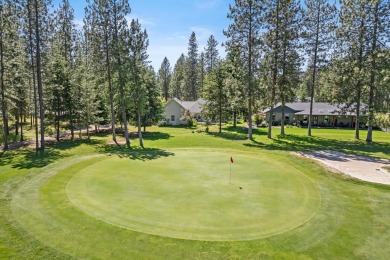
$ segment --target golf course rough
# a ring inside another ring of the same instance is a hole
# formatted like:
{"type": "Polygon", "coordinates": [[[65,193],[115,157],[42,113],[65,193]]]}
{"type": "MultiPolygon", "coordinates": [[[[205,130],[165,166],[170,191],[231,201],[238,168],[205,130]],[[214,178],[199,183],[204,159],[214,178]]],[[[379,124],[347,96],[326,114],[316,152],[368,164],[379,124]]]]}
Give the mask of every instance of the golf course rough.
{"type": "Polygon", "coordinates": [[[302,225],[313,217],[320,206],[320,193],[315,184],[308,177],[292,166],[283,163],[283,157],[235,151],[212,149],[172,149],[169,156],[158,158],[154,160],[134,160],[112,156],[104,156],[98,155],[78,158],[63,164],[54,165],[46,169],[20,187],[14,196],[11,205],[14,217],[26,230],[45,244],[72,255],[82,256],[81,251],[88,257],[88,248],[93,249],[96,238],[89,237],[91,233],[100,232],[109,239],[111,233],[137,232],[165,237],[193,240],[218,241],[233,241],[258,239],[283,233],[302,225]],[[234,157],[234,163],[230,166],[230,158],[234,157]],[[233,179],[229,180],[231,166],[233,179]],[[88,232],[93,227],[99,231],[88,232]]]}

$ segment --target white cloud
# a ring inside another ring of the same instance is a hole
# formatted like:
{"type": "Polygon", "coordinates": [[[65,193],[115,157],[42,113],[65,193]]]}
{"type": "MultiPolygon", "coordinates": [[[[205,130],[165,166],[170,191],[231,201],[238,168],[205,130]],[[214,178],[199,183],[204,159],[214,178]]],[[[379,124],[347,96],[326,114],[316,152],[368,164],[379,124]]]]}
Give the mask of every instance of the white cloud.
{"type": "Polygon", "coordinates": [[[196,6],[201,9],[211,9],[216,7],[219,6],[219,5],[221,1],[219,0],[200,0],[202,1],[198,1],[196,6]]]}
{"type": "Polygon", "coordinates": [[[194,31],[196,35],[197,40],[199,41],[203,41],[208,39],[213,33],[213,31],[205,27],[197,26],[193,26],[195,27],[190,27],[191,31],[194,31]]]}

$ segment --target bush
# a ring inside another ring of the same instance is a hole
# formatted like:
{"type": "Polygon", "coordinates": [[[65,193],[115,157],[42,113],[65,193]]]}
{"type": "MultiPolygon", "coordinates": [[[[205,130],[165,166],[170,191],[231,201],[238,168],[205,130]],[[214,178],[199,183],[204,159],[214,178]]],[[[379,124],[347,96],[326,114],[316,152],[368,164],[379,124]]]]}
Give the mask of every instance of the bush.
{"type": "Polygon", "coordinates": [[[254,118],[255,120],[255,124],[258,126],[261,124],[264,119],[262,115],[260,114],[255,114],[254,118]]]}

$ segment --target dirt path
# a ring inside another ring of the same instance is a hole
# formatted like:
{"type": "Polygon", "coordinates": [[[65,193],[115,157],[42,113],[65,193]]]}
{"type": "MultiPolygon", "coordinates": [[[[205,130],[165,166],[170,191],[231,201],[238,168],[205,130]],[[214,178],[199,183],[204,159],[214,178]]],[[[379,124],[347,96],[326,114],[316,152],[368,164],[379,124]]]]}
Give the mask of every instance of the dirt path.
{"type": "Polygon", "coordinates": [[[358,179],[365,181],[390,185],[390,173],[382,167],[390,166],[390,162],[389,160],[366,157],[348,154],[343,153],[335,151],[325,150],[326,151],[306,152],[302,152],[297,154],[315,160],[328,167],[334,170],[358,179]]]}

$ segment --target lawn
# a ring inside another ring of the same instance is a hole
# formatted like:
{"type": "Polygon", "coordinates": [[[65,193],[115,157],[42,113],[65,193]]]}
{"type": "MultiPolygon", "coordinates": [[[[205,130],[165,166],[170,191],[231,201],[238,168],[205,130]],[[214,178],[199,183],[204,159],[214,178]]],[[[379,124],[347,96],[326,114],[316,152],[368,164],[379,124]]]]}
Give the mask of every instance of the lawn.
{"type": "Polygon", "coordinates": [[[241,127],[225,126],[221,135],[213,128],[207,133],[185,128],[149,128],[150,134],[145,135],[145,150],[136,146],[136,140],[132,139],[133,150],[109,144],[109,135],[94,136],[91,142],[85,140],[67,141],[51,144],[44,155],[35,153],[27,149],[6,153],[0,159],[0,258],[115,258],[167,259],[190,258],[222,259],[231,258],[328,258],[363,258],[388,259],[390,255],[388,244],[390,237],[390,187],[362,182],[333,174],[309,160],[295,156],[290,152],[323,149],[338,150],[344,152],[390,159],[390,133],[374,132],[375,143],[367,144],[362,141],[353,141],[353,130],[315,129],[311,138],[305,137],[305,129],[289,128],[285,137],[277,136],[276,129],[272,140],[267,139],[265,129],[255,129],[254,141],[245,141],[245,130],[241,127]],[[233,158],[231,182],[229,159],[233,158]]]}

